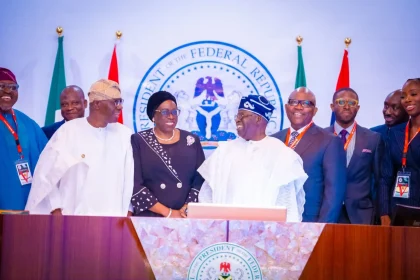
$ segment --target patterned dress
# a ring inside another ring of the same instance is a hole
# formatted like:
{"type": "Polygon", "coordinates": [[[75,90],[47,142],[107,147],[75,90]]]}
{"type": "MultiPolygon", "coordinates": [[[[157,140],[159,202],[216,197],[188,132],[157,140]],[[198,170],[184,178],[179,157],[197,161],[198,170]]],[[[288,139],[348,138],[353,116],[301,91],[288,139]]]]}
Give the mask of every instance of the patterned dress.
{"type": "Polygon", "coordinates": [[[204,180],[197,170],[204,161],[205,157],[201,144],[198,137],[184,130],[180,130],[180,138],[178,142],[171,144],[163,144],[159,143],[152,130],[150,129],[132,135],[131,140],[133,149],[134,163],[134,186],[133,195],[131,201],[135,216],[144,216],[155,217],[162,216],[148,210],[158,202],[172,209],[178,210],[186,203],[198,201],[198,195],[204,180]]]}

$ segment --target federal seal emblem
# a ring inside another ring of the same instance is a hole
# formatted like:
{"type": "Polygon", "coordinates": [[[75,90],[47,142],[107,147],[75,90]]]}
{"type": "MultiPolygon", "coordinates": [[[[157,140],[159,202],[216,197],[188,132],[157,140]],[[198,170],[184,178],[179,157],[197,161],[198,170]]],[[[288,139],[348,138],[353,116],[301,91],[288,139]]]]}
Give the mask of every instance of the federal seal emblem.
{"type": "Polygon", "coordinates": [[[227,242],[223,242],[214,244],[200,251],[193,260],[188,271],[187,279],[192,280],[202,280],[206,279],[211,280],[244,280],[263,279],[261,269],[255,257],[246,249],[236,244],[227,242]]]}
{"type": "Polygon", "coordinates": [[[200,41],[183,45],[172,50],[160,57],[148,70],[142,79],[136,93],[133,108],[133,126],[136,132],[151,128],[153,124],[147,116],[146,110],[148,98],[156,91],[163,90],[170,92],[176,97],[179,108],[181,112],[178,118],[178,127],[191,132],[199,137],[204,149],[212,149],[217,147],[217,142],[231,140],[237,138],[235,118],[241,97],[252,94],[265,96],[276,108],[267,127],[267,134],[271,134],[283,128],[283,105],[279,89],[273,77],[266,67],[254,56],[248,52],[234,45],[222,42],[212,41],[200,41]]]}

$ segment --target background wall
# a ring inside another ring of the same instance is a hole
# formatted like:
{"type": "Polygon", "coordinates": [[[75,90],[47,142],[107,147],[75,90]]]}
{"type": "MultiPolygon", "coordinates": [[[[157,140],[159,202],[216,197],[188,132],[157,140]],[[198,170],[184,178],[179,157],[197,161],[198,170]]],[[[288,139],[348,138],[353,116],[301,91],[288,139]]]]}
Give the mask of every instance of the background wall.
{"type": "MultiPolygon", "coordinates": [[[[384,123],[381,113],[383,100],[388,93],[402,86],[406,78],[420,77],[419,60],[420,38],[420,0],[384,1],[379,0],[361,1],[321,1],[275,1],[222,0],[204,1],[169,0],[153,1],[70,0],[62,1],[43,0],[33,1],[11,1],[1,0],[0,33],[0,65],[12,69],[15,73],[20,84],[19,99],[16,107],[43,125],[57,46],[56,26],[64,27],[64,50],[67,84],[77,84],[87,92],[91,83],[100,78],[107,76],[116,30],[122,30],[123,36],[118,47],[120,82],[126,102],[124,112],[125,123],[132,128],[132,112],[134,95],[146,71],[157,59],[170,50],[186,43],[202,40],[215,40],[234,44],[250,52],[264,64],[275,78],[284,101],[293,89],[297,64],[296,35],[304,36],[303,53],[308,87],[317,94],[319,111],[314,120],[321,126],[328,126],[331,113],[329,107],[341,64],[345,37],[351,37],[353,41],[349,49],[351,85],[359,93],[361,108],[358,117],[359,124],[369,127],[384,123]]],[[[284,128],[290,123],[285,118],[284,128]]]]}

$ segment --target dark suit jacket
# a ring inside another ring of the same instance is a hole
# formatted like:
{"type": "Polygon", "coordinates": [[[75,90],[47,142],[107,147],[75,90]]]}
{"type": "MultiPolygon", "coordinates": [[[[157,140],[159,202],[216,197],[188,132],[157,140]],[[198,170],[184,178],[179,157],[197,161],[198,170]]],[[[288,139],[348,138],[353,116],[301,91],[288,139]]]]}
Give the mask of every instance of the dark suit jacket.
{"type": "MultiPolygon", "coordinates": [[[[304,208],[303,218],[303,222],[317,222],[336,223],[339,217],[345,193],[346,183],[346,157],[341,140],[337,137],[321,128],[313,124],[302,138],[294,150],[302,157],[304,169],[308,176],[308,178],[304,185],[305,196],[306,200],[304,208]]],[[[277,138],[284,142],[288,131],[288,128],[278,132],[272,136],[277,138]]]]}
{"type": "Polygon", "coordinates": [[[387,125],[383,124],[384,125],[375,126],[377,127],[373,127],[369,130],[371,130],[380,134],[381,134],[382,137],[385,142],[388,137],[389,129],[390,129],[387,125]]]}
{"type": "MultiPolygon", "coordinates": [[[[351,224],[371,224],[373,220],[375,202],[374,201],[375,194],[379,186],[381,161],[384,149],[384,144],[381,135],[366,128],[357,125],[356,130],[356,139],[354,151],[351,159],[347,168],[347,184],[345,200],[345,205],[351,224]]],[[[332,126],[325,129],[329,132],[334,132],[334,127],[332,126]]]]}
{"type": "Polygon", "coordinates": [[[47,138],[50,139],[53,135],[58,129],[62,125],[65,123],[65,120],[62,120],[62,121],[54,123],[54,124],[47,126],[43,127],[42,129],[44,132],[47,138]]]}
{"type": "Polygon", "coordinates": [[[420,207],[420,135],[417,135],[410,144],[407,155],[407,166],[406,171],[411,172],[410,182],[409,199],[399,198],[393,198],[393,194],[397,172],[401,170],[402,162],[402,157],[405,135],[405,129],[407,122],[399,125],[395,126],[390,129],[388,141],[388,147],[384,154],[384,158],[382,162],[382,177],[380,182],[379,199],[381,208],[380,215],[391,215],[392,218],[393,211],[396,204],[420,207]]]}
{"type": "Polygon", "coordinates": [[[388,136],[390,128],[390,127],[385,124],[382,125],[379,125],[371,128],[370,130],[374,131],[378,133],[382,136],[382,140],[384,141],[386,147],[386,142],[388,142],[388,136]]]}

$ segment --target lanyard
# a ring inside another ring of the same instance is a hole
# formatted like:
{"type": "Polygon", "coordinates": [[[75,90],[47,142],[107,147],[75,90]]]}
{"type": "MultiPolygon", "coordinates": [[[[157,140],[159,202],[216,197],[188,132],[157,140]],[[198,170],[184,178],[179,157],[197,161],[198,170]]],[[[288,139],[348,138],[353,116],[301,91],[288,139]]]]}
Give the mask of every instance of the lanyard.
{"type": "MultiPolygon", "coordinates": [[[[348,137],[344,146],[344,150],[346,151],[350,142],[353,137],[356,130],[357,123],[355,122],[354,121],[354,125],[351,131],[349,136],[348,137]]],[[[338,135],[334,130],[334,134],[337,136],[338,135]]]]}
{"type": "Polygon", "coordinates": [[[290,127],[288,131],[286,138],[285,143],[285,144],[292,149],[295,149],[297,145],[301,139],[310,127],[312,126],[313,122],[314,121],[311,121],[304,130],[300,133],[299,134],[293,142],[289,144],[289,142],[291,131],[290,127]]]}
{"type": "Polygon", "coordinates": [[[1,113],[0,114],[0,119],[5,125],[14,137],[17,148],[17,150],[21,159],[23,159],[23,157],[22,148],[20,144],[18,135],[17,130],[18,127],[17,120],[16,116],[12,108],[12,117],[14,122],[16,126],[16,131],[14,130],[1,113]]]}
{"type": "Polygon", "coordinates": [[[403,170],[406,166],[407,162],[407,158],[408,148],[411,142],[417,135],[420,131],[420,128],[419,128],[414,136],[409,141],[410,125],[410,121],[408,121],[406,126],[405,133],[405,137],[403,153],[402,158],[402,164],[403,170]]]}

